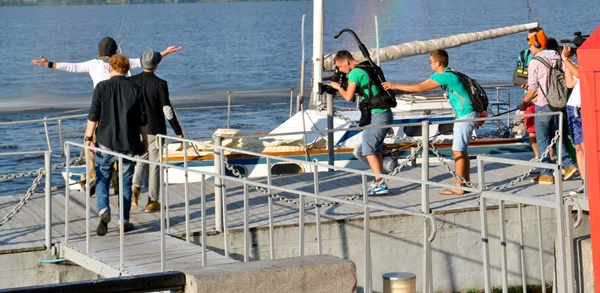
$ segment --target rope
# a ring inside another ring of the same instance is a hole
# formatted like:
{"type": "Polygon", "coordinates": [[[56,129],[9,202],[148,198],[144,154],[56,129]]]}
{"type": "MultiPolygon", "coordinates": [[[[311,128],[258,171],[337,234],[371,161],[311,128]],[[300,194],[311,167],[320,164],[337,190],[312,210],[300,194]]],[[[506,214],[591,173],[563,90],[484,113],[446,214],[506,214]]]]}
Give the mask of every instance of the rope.
{"type": "Polygon", "coordinates": [[[117,38],[117,42],[121,45],[127,35],[126,33],[122,40],[121,38],[121,34],[127,14],[130,4],[130,0],[128,0],[128,3],[127,3],[125,12],[120,26],[119,31],[117,38]]]}

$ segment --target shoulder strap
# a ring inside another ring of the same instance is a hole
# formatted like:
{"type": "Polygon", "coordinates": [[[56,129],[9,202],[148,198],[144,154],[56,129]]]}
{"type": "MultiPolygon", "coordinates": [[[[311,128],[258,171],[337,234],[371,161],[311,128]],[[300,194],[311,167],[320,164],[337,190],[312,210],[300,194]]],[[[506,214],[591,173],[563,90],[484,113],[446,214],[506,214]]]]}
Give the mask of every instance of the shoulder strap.
{"type": "MultiPolygon", "coordinates": [[[[472,101],[469,99],[467,99],[461,95],[457,92],[446,86],[446,89],[454,94],[459,97],[462,109],[464,109],[463,101],[465,101],[469,104],[472,105],[472,101]]],[[[460,78],[458,73],[459,72],[452,68],[448,68],[450,69],[444,70],[444,72],[451,72],[455,74],[459,79],[460,82],[460,78]]],[[[462,80],[461,83],[462,85],[462,80]]]]}
{"type": "Polygon", "coordinates": [[[544,57],[538,56],[537,55],[533,58],[538,61],[548,68],[549,69],[553,68],[552,67],[549,63],[544,57]]]}
{"type": "Polygon", "coordinates": [[[369,78],[369,83],[360,87],[359,89],[360,93],[365,99],[369,99],[372,98],[372,94],[371,90],[370,90],[373,84],[373,81],[370,73],[368,69],[362,64],[360,63],[355,66],[355,67],[365,71],[365,72],[369,78]],[[366,91],[368,89],[369,94],[367,96],[366,91]]]}
{"type": "Polygon", "coordinates": [[[521,64],[521,66],[525,66],[526,62],[525,55],[525,50],[522,50],[520,54],[520,60],[519,60],[521,64]]]}

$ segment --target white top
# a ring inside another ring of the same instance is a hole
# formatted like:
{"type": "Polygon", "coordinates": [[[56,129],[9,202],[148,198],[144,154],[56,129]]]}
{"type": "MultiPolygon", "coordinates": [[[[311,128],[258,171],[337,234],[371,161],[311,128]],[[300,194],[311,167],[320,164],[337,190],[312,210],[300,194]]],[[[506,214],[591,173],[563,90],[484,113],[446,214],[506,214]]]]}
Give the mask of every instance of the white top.
{"type": "MultiPolygon", "coordinates": [[[[89,73],[92,79],[94,89],[98,83],[102,81],[110,79],[109,67],[108,63],[100,59],[94,59],[85,62],[73,63],[65,63],[63,62],[55,63],[55,69],[68,72],[83,73],[89,73]]],[[[142,68],[141,61],[138,57],[137,59],[129,59],[130,65],[130,69],[142,68]]]]}
{"type": "Polygon", "coordinates": [[[573,77],[577,82],[575,86],[574,86],[570,96],[569,97],[567,104],[569,106],[576,107],[580,107],[581,105],[581,99],[580,84],[579,80],[575,77],[573,77]]]}

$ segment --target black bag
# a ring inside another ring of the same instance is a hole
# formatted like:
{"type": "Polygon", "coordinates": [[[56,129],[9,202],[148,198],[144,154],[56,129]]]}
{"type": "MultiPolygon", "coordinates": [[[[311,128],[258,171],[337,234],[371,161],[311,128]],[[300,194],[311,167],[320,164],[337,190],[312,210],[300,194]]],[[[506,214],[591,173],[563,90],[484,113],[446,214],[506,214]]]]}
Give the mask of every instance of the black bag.
{"type": "Polygon", "coordinates": [[[363,100],[359,105],[359,109],[361,113],[361,115],[358,126],[360,127],[368,125],[371,123],[371,109],[372,109],[368,100],[363,100]]]}
{"type": "Polygon", "coordinates": [[[364,101],[368,101],[371,108],[381,108],[385,109],[393,108],[397,106],[397,102],[394,95],[391,91],[387,91],[383,89],[382,83],[386,81],[384,74],[380,67],[376,65],[372,66],[369,61],[363,61],[355,67],[363,70],[368,73],[369,79],[369,83],[366,85],[358,89],[358,94],[365,98],[364,101]],[[369,96],[372,94],[370,88],[375,86],[377,90],[378,94],[375,96],[369,96]],[[368,89],[369,90],[369,94],[365,91],[368,89]]]}
{"type": "MultiPolygon", "coordinates": [[[[462,73],[461,73],[451,68],[448,71],[452,72],[458,76],[460,81],[465,89],[468,93],[469,97],[462,97],[457,93],[453,91],[458,97],[466,101],[473,106],[474,110],[480,113],[486,112],[488,109],[488,105],[489,103],[487,95],[485,91],[477,81],[462,73]]],[[[449,87],[448,90],[452,91],[449,87]]]]}
{"type": "MultiPolygon", "coordinates": [[[[526,61],[525,50],[523,50],[520,54],[519,58],[517,62],[517,65],[513,73],[513,77],[512,80],[513,84],[521,86],[522,85],[526,85],[528,80],[528,62],[526,61]]],[[[527,55],[531,54],[527,49],[527,55]]]]}

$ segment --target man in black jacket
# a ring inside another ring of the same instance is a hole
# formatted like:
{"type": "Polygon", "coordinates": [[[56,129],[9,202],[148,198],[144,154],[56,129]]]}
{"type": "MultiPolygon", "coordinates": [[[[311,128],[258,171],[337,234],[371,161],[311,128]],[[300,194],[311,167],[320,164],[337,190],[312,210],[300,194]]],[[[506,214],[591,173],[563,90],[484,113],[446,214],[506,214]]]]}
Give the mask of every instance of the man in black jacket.
{"type": "MultiPolygon", "coordinates": [[[[140,157],[155,162],[160,162],[159,145],[156,135],[161,134],[167,134],[166,129],[165,118],[168,120],[176,135],[181,138],[183,137],[181,128],[176,118],[169,99],[169,94],[167,82],[156,76],[155,71],[162,58],[160,53],[156,52],[152,49],[148,49],[143,54],[141,58],[141,63],[144,68],[143,72],[130,78],[131,81],[140,87],[145,104],[148,121],[148,151],[140,157]]],[[[139,199],[141,188],[145,177],[148,176],[148,181],[149,191],[148,202],[145,208],[146,212],[156,211],[160,209],[160,205],[158,201],[160,183],[159,180],[159,169],[158,165],[141,163],[136,166],[133,181],[132,191],[133,195],[132,202],[132,207],[137,209],[137,204],[139,199]]]]}
{"type": "MultiPolygon", "coordinates": [[[[101,82],[95,87],[91,108],[89,112],[87,126],[85,134],[85,145],[94,147],[93,136],[94,131],[96,128],[97,147],[109,151],[131,156],[145,152],[147,144],[147,122],[144,104],[139,87],[127,79],[125,75],[130,69],[129,61],[126,56],[118,54],[112,56],[109,61],[111,78],[101,82]],[[143,138],[140,143],[140,134],[143,138]]],[[[97,210],[100,216],[100,222],[97,228],[98,236],[104,236],[108,230],[107,226],[111,219],[108,189],[113,169],[113,165],[119,158],[101,151],[95,153],[96,187],[97,210]]],[[[135,162],[125,159],[122,164],[123,180],[122,184],[124,192],[123,197],[123,205],[124,215],[120,222],[126,232],[133,230],[134,226],[129,221],[131,202],[131,185],[135,162]]]]}

